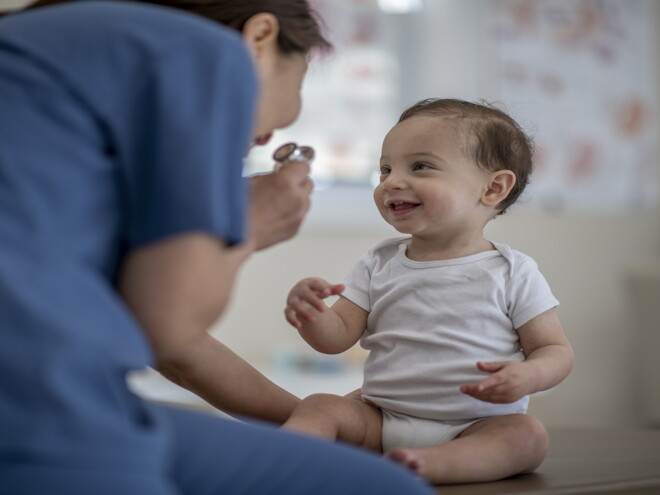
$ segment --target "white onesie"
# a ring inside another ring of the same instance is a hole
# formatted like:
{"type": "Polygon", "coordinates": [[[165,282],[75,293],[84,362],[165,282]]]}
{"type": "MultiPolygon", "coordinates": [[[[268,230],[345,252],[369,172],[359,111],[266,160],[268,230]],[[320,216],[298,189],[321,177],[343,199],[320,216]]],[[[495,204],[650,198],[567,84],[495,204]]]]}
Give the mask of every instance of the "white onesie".
{"type": "Polygon", "coordinates": [[[361,346],[370,351],[364,370],[363,399],[397,416],[403,415],[455,424],[465,422],[466,426],[479,419],[501,415],[526,412],[528,397],[511,404],[493,404],[477,400],[460,392],[459,386],[479,382],[488,375],[476,367],[476,361],[525,360],[516,329],[539,314],[558,305],[546,281],[533,259],[502,244],[492,243],[497,249],[457,259],[420,262],[410,260],[405,254],[410,238],[396,238],[380,242],[358,261],[344,281],[346,288],[342,295],[369,312],[367,329],[361,340],[361,346]]]}

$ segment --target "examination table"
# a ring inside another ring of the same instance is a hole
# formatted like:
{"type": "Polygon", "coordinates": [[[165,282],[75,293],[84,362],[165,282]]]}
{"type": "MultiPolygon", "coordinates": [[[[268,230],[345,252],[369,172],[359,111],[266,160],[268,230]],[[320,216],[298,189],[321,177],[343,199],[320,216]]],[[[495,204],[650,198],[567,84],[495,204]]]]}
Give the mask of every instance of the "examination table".
{"type": "Polygon", "coordinates": [[[540,494],[547,495],[584,494],[615,494],[660,495],[660,429],[644,429],[578,428],[572,429],[550,429],[550,449],[544,462],[534,473],[490,483],[439,486],[436,491],[443,495],[457,495],[540,494]]]}

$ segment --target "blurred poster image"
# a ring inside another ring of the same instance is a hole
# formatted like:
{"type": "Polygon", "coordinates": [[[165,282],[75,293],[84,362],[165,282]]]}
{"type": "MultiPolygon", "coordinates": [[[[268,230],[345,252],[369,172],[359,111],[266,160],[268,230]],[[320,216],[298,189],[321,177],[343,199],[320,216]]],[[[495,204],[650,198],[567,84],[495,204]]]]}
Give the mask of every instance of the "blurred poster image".
{"type": "Polygon", "coordinates": [[[405,107],[424,97],[452,97],[492,102],[511,114],[535,140],[537,168],[523,202],[552,212],[579,211],[603,214],[649,210],[658,202],[657,169],[658,104],[656,10],[660,6],[653,0],[391,0],[311,0],[325,20],[327,34],[337,48],[333,54],[312,60],[309,77],[303,89],[304,109],[297,124],[277,133],[267,149],[253,148],[248,160],[247,173],[272,170],[272,150],[287,140],[314,147],[317,153],[312,176],[318,188],[346,195],[346,186],[370,189],[377,174],[382,139],[405,107]]]}
{"type": "Polygon", "coordinates": [[[533,198],[547,208],[604,211],[636,210],[650,208],[657,200],[655,172],[657,156],[657,82],[655,2],[651,0],[556,1],[552,0],[499,0],[494,2],[488,33],[492,40],[499,94],[520,121],[530,123],[537,147],[537,168],[530,191],[533,198]]]}

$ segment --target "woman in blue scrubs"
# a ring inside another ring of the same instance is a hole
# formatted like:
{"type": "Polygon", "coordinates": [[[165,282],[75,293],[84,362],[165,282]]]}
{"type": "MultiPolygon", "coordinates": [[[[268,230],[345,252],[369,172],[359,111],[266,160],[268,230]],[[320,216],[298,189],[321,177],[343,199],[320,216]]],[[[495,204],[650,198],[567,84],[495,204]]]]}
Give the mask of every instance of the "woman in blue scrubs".
{"type": "Polygon", "coordinates": [[[390,462],[356,450],[285,433],[270,426],[244,423],[148,404],[127,390],[126,373],[150,365],[224,410],[277,423],[286,419],[298,399],[273,384],[205,331],[224,310],[239,268],[253,252],[294,236],[309,206],[309,169],[302,161],[244,184],[241,159],[250,145],[267,143],[274,130],[291,124],[300,110],[300,88],[310,50],[328,47],[305,0],[163,0],[159,2],[93,1],[68,2],[44,0],[39,7],[0,18],[0,494],[274,494],[429,493],[424,484],[390,462]]]}

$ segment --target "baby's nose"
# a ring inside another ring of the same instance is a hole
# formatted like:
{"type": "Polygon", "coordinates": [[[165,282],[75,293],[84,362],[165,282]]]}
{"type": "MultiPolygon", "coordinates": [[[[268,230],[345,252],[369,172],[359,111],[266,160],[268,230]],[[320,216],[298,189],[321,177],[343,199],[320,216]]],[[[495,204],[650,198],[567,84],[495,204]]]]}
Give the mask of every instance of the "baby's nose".
{"type": "Polygon", "coordinates": [[[404,175],[399,173],[391,172],[386,178],[383,182],[383,185],[388,189],[400,189],[406,187],[406,181],[404,175]]]}

